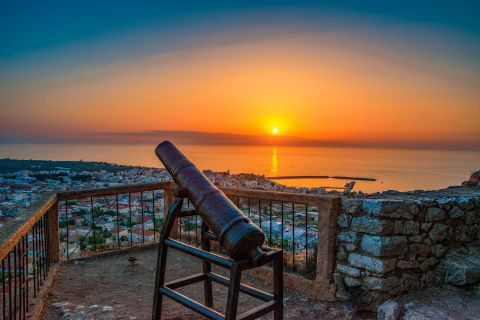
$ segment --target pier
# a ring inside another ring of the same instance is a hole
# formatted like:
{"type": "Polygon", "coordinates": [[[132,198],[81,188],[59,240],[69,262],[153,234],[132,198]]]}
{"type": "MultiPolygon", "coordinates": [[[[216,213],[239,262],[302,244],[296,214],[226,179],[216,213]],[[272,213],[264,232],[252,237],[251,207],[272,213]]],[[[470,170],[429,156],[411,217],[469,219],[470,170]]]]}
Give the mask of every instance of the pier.
{"type": "Polygon", "coordinates": [[[265,177],[268,179],[273,180],[277,180],[298,179],[336,179],[341,180],[372,181],[376,181],[376,179],[374,178],[354,177],[340,176],[310,175],[300,175],[296,176],[277,176],[265,177]]]}

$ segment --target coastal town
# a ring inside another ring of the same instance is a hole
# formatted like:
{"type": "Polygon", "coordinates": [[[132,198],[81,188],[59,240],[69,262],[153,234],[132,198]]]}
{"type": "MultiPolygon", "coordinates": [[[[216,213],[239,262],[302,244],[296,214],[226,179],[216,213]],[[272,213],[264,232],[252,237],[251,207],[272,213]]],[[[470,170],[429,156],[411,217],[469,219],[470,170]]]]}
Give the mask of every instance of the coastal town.
{"type": "MultiPolygon", "coordinates": [[[[61,251],[64,256],[86,255],[109,248],[156,241],[163,224],[163,190],[156,190],[142,193],[122,194],[111,197],[101,197],[59,202],[59,220],[61,235],[61,251]]],[[[71,166],[65,162],[58,165],[49,161],[47,166],[43,166],[33,160],[23,169],[3,169],[0,175],[0,210],[1,224],[24,211],[43,195],[50,194],[55,192],[104,188],[126,185],[171,181],[168,172],[162,168],[153,168],[118,166],[105,163],[95,163],[83,162],[79,168],[77,162],[71,162],[71,166]]],[[[248,199],[236,198],[231,200],[254,222],[261,227],[268,237],[268,242],[279,247],[283,247],[299,254],[310,252],[313,258],[317,240],[317,208],[304,205],[296,205],[248,199]]],[[[297,193],[327,193],[326,189],[314,188],[288,187],[270,180],[264,176],[252,174],[235,174],[205,170],[204,174],[216,185],[220,187],[241,188],[292,192],[297,193]]],[[[183,218],[180,227],[180,234],[190,241],[198,242],[199,219],[183,218]]],[[[3,159],[2,161],[14,162],[17,160],[3,159]]],[[[303,259],[305,265],[309,262],[303,259]]]]}
{"type": "MultiPolygon", "coordinates": [[[[105,167],[100,170],[94,169],[77,170],[70,167],[54,166],[55,161],[48,161],[49,165],[46,169],[39,164],[20,169],[2,167],[0,163],[0,219],[7,219],[16,215],[18,211],[27,208],[41,195],[62,191],[91,189],[112,187],[122,185],[168,181],[172,180],[164,168],[151,168],[127,166],[121,166],[105,163],[100,163],[105,167]]],[[[209,170],[204,170],[204,174],[215,184],[220,187],[231,187],[301,193],[323,194],[327,192],[326,187],[313,188],[290,186],[280,184],[268,179],[263,175],[247,173],[233,174],[229,172],[216,172],[209,170]]],[[[11,159],[0,159],[0,162],[11,162],[20,161],[11,159]]],[[[89,164],[99,164],[92,162],[83,162],[87,168],[89,164]]],[[[72,165],[79,162],[71,161],[72,165]]],[[[36,163],[35,159],[29,162],[36,163]]]]}

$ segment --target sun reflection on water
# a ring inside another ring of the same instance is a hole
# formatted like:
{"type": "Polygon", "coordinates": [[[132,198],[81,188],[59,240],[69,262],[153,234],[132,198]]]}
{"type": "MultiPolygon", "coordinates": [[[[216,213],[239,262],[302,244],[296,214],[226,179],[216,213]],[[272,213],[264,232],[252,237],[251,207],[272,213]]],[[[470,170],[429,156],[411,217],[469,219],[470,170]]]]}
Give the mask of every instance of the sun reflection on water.
{"type": "Polygon", "coordinates": [[[272,175],[275,175],[278,171],[278,156],[277,147],[273,147],[272,149],[272,153],[271,168],[272,175]]]}

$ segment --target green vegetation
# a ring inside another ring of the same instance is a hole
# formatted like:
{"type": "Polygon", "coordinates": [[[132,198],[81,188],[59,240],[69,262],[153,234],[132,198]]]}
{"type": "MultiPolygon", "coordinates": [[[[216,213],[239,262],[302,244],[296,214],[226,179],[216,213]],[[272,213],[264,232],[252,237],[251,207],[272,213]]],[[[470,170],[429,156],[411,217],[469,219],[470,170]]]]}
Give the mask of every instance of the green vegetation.
{"type": "Polygon", "coordinates": [[[72,176],[71,175],[72,180],[84,182],[88,182],[92,180],[93,180],[93,176],[90,174],[76,174],[72,176]]]}
{"type": "Polygon", "coordinates": [[[158,230],[158,232],[162,231],[162,229],[164,224],[164,220],[163,218],[159,218],[154,220],[154,226],[153,231],[157,232],[158,230]]]}
{"type": "Polygon", "coordinates": [[[38,180],[46,180],[48,179],[62,181],[62,177],[66,175],[64,174],[60,173],[46,174],[41,173],[43,174],[33,174],[32,176],[38,180]]]}
{"type": "Polygon", "coordinates": [[[64,228],[68,225],[71,226],[75,225],[75,221],[74,220],[70,220],[64,221],[66,220],[60,220],[59,222],[59,226],[60,228],[64,228]]]}
{"type": "Polygon", "coordinates": [[[97,250],[100,250],[102,246],[106,243],[106,239],[110,238],[112,237],[112,233],[105,230],[96,230],[95,229],[94,234],[95,235],[91,234],[87,237],[81,237],[80,240],[80,248],[81,250],[85,250],[87,248],[93,249],[96,245],[97,250]]]}
{"type": "MultiPolygon", "coordinates": [[[[71,172],[94,171],[98,171],[103,170],[111,172],[118,172],[141,167],[130,166],[113,164],[105,162],[72,161],[63,161],[41,160],[21,160],[6,158],[4,159],[0,159],[0,173],[6,174],[22,170],[30,170],[34,172],[45,171],[52,171],[64,169],[70,169],[71,172]]],[[[88,175],[75,175],[76,179],[80,180],[84,179],[88,179],[88,175]]]]}

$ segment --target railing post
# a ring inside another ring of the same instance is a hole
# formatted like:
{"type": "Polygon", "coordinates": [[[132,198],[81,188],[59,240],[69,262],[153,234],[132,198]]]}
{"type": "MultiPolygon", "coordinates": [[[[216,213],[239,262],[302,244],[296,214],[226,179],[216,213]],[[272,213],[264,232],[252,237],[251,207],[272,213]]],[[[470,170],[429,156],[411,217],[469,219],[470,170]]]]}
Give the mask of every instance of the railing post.
{"type": "Polygon", "coordinates": [[[48,226],[48,239],[49,241],[48,246],[50,261],[50,263],[57,263],[60,259],[60,247],[59,230],[58,207],[58,201],[55,201],[52,205],[47,212],[48,226]]]}
{"type": "Polygon", "coordinates": [[[318,232],[317,255],[317,260],[315,286],[316,299],[317,298],[324,301],[335,301],[335,286],[333,282],[333,275],[336,257],[335,250],[337,227],[337,218],[340,208],[340,198],[331,198],[326,209],[319,210],[318,215],[318,232]]]}
{"type": "MultiPolygon", "coordinates": [[[[164,221],[165,223],[166,219],[170,205],[174,202],[175,198],[175,189],[170,187],[164,189],[164,206],[163,210],[164,216],[164,221]]],[[[178,223],[178,219],[175,219],[172,229],[171,235],[176,238],[180,237],[179,236],[178,223]]]]}

